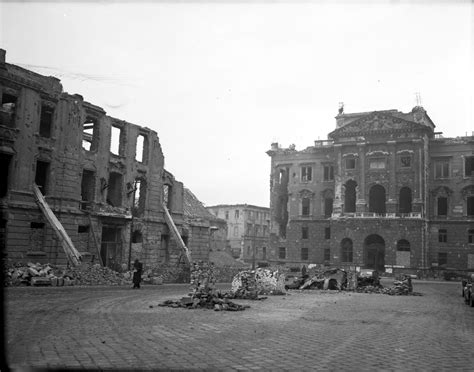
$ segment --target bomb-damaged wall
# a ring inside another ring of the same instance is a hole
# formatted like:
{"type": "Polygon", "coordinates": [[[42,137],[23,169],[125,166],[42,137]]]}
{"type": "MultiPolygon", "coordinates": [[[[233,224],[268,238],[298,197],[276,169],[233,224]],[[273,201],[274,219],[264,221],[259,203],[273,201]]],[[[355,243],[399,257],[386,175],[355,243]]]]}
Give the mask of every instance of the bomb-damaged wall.
{"type": "Polygon", "coordinates": [[[85,259],[97,262],[103,259],[108,264],[117,266],[128,261],[130,242],[138,239],[136,255],[151,263],[169,260],[180,255],[165,223],[162,205],[164,179],[173,187],[170,196],[172,214],[179,230],[183,222],[182,184],[164,170],[164,157],[156,132],[106,115],[103,109],[85,101],[82,96],[64,93],[58,78],[46,77],[5,62],[3,53],[0,59],[0,156],[3,179],[1,183],[0,208],[2,222],[1,237],[7,257],[13,260],[48,262],[59,264],[67,263],[65,254],[47,222],[39,211],[32,192],[32,183],[38,184],[46,200],[85,259]]]}

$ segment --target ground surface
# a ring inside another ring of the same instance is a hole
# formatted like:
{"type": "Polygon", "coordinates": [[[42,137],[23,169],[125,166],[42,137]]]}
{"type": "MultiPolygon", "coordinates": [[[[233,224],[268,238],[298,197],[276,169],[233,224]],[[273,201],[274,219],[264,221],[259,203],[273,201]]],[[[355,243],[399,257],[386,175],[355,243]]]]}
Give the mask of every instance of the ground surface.
{"type": "Polygon", "coordinates": [[[474,310],[463,303],[460,283],[414,281],[414,290],[423,293],[423,297],[412,297],[318,291],[292,291],[286,296],[273,296],[263,301],[234,301],[243,304],[249,304],[252,308],[239,312],[215,312],[211,310],[192,310],[157,307],[157,304],[167,299],[177,299],[187,294],[188,285],[146,286],[139,290],[121,287],[6,288],[7,347],[8,361],[11,367],[29,366],[54,368],[129,369],[274,370],[345,370],[462,371],[474,370],[474,310]]]}

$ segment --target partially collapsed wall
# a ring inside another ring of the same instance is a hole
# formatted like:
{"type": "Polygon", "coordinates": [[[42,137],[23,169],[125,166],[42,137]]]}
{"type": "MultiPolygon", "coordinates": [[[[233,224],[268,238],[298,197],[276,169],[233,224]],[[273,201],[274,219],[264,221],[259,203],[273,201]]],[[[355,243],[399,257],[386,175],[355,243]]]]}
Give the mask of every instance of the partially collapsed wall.
{"type": "Polygon", "coordinates": [[[183,185],[164,169],[164,157],[157,133],[150,129],[108,116],[102,108],[85,101],[81,95],[64,93],[59,79],[44,76],[5,62],[5,51],[0,50],[0,163],[2,175],[0,187],[0,239],[2,251],[11,260],[58,264],[66,264],[66,256],[51,228],[36,204],[31,185],[36,184],[85,261],[101,263],[114,269],[122,268],[138,257],[147,264],[179,261],[182,254],[171,235],[164,217],[163,204],[167,206],[180,233],[184,222],[183,211],[183,185]]]}

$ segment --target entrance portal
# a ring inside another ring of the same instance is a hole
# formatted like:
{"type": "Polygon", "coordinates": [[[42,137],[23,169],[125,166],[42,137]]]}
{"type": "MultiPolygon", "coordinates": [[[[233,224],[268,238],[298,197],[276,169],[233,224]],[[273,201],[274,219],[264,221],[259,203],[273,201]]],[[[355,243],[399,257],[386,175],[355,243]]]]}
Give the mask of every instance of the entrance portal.
{"type": "Polygon", "coordinates": [[[121,229],[116,227],[108,227],[104,226],[102,229],[101,250],[101,256],[103,264],[108,267],[114,270],[120,270],[122,248],[121,241],[121,229]]]}
{"type": "Polygon", "coordinates": [[[366,267],[369,268],[374,269],[380,272],[385,272],[385,241],[381,236],[374,234],[368,236],[365,240],[364,245],[364,258],[366,267]]]}

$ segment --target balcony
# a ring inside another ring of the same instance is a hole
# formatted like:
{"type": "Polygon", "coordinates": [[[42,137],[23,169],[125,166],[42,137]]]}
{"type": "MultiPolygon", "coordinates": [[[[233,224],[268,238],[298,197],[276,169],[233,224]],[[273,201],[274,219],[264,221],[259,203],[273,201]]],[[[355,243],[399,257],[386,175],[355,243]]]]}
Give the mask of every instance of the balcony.
{"type": "Polygon", "coordinates": [[[345,212],[343,213],[333,213],[331,217],[336,219],[341,218],[365,218],[367,219],[374,218],[381,219],[379,218],[388,219],[422,219],[422,212],[400,213],[385,213],[363,212],[359,212],[351,213],[345,212]]]}

